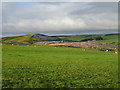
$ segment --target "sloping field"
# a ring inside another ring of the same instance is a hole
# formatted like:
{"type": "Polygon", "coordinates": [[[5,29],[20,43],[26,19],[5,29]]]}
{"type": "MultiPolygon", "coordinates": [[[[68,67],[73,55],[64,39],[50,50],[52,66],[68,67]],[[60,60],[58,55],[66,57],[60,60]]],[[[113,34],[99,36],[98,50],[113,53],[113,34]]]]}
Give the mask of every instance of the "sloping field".
{"type": "Polygon", "coordinates": [[[118,43],[119,36],[117,35],[106,35],[102,36],[104,40],[99,40],[95,42],[102,42],[105,43],[103,42],[108,43],[118,43]]]}
{"type": "Polygon", "coordinates": [[[97,37],[102,37],[104,39],[102,40],[95,40],[94,42],[108,43],[114,43],[112,44],[117,43],[118,43],[118,34],[112,34],[110,35],[95,35],[81,36],[73,36],[69,37],[71,36],[66,37],[62,36],[64,37],[60,37],[58,38],[69,40],[80,41],[86,39],[95,39],[97,37]]]}
{"type": "Polygon", "coordinates": [[[36,34],[29,34],[27,35],[16,36],[10,37],[6,37],[2,38],[2,42],[6,44],[12,44],[12,42],[16,42],[28,44],[38,41],[42,41],[44,40],[33,38],[31,37],[36,34]]]}
{"type": "Polygon", "coordinates": [[[4,37],[2,38],[2,42],[6,44],[14,44],[14,43],[14,42],[18,42],[19,43],[15,43],[16,44],[22,43],[27,44],[32,44],[37,42],[46,41],[66,41],[70,42],[75,41],[84,41],[84,42],[88,40],[86,39],[96,42],[104,43],[108,43],[117,44],[118,42],[118,35],[117,34],[105,35],[92,35],[78,36],[60,36],[62,37],[58,36],[48,36],[41,34],[28,34],[26,35],[17,36],[9,37],[4,37]],[[101,39],[101,38],[104,40],[95,40],[97,39],[101,39]]]}
{"type": "Polygon", "coordinates": [[[4,37],[2,38],[2,42],[6,44],[32,44],[36,42],[46,41],[50,41],[54,40],[52,41],[62,40],[56,37],[48,36],[41,34],[28,34],[26,35],[17,36],[9,37],[4,37]]]}
{"type": "Polygon", "coordinates": [[[114,53],[103,52],[101,51],[88,50],[77,48],[57,47],[59,48],[48,46],[29,46],[9,45],[3,45],[3,88],[117,88],[118,82],[118,55],[114,53]]]}

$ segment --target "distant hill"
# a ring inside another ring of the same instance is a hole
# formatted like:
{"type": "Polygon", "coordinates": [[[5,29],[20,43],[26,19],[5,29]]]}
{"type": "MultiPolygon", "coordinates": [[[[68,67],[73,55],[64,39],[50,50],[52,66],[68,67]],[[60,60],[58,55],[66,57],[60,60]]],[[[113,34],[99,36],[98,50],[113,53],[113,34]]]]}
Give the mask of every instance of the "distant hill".
{"type": "Polygon", "coordinates": [[[118,39],[120,38],[119,36],[120,34],[97,34],[99,35],[95,34],[97,35],[78,35],[74,36],[76,35],[72,36],[73,35],[69,36],[59,36],[59,38],[68,40],[79,41],[79,42],[86,41],[93,41],[91,42],[95,41],[93,42],[107,43],[118,43],[118,39]]]}
{"type": "Polygon", "coordinates": [[[82,35],[78,36],[80,35],[70,36],[49,36],[42,34],[30,34],[26,35],[17,36],[9,37],[3,37],[1,42],[5,44],[15,44],[24,45],[28,45],[33,44],[37,42],[52,41],[60,41],[75,42],[85,42],[90,41],[94,42],[105,43],[118,44],[118,34],[112,34],[96,35],[82,35]]]}
{"type": "Polygon", "coordinates": [[[57,37],[49,36],[48,36],[41,34],[36,34],[31,37],[33,38],[40,39],[46,41],[59,41],[62,40],[57,37]]]}
{"type": "Polygon", "coordinates": [[[36,42],[47,41],[58,41],[63,40],[58,38],[58,37],[47,36],[42,34],[29,34],[27,35],[16,36],[10,37],[3,37],[2,39],[2,43],[9,44],[22,44],[23,45],[32,44],[36,42]]]}

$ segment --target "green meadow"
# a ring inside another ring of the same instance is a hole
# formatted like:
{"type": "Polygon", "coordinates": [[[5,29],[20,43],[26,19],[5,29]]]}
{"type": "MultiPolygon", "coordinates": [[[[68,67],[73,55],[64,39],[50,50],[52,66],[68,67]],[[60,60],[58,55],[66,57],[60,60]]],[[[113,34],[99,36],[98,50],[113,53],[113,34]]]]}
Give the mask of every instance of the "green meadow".
{"type": "MultiPolygon", "coordinates": [[[[65,40],[80,41],[86,39],[95,39],[96,37],[100,37],[104,39],[102,40],[96,40],[91,42],[107,43],[118,44],[118,39],[119,37],[120,39],[119,34],[113,34],[111,35],[93,35],[79,36],[56,36],[56,38],[65,40]]],[[[36,34],[29,34],[27,35],[16,36],[10,37],[6,37],[2,38],[2,41],[7,44],[10,44],[12,42],[18,42],[27,44],[31,44],[30,45],[36,42],[47,41],[45,40],[44,40],[32,37],[34,35],[38,35],[36,34]]],[[[48,38],[51,38],[49,37],[45,36],[48,38]]]]}
{"type": "Polygon", "coordinates": [[[62,36],[64,37],[59,37],[59,38],[68,40],[79,41],[89,38],[88,39],[90,38],[95,39],[97,37],[102,37],[104,39],[102,40],[97,40],[93,42],[106,43],[118,44],[118,39],[120,38],[119,35],[120,34],[114,34],[112,35],[95,35],[91,36],[93,35],[89,36],[91,35],[85,36],[70,36],[66,37],[62,36]]]}
{"type": "Polygon", "coordinates": [[[118,54],[109,52],[107,52],[92,50],[76,48],[61,47],[41,46],[29,46],[9,45],[2,45],[2,67],[3,65],[2,72],[2,83],[3,88],[118,88],[118,54]]]}

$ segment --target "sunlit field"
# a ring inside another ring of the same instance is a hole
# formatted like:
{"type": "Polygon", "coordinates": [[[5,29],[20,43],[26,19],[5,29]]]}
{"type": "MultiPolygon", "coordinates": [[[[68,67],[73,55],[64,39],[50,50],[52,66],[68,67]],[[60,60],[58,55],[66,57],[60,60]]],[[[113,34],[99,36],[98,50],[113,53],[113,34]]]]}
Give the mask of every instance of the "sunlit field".
{"type": "Polygon", "coordinates": [[[118,86],[118,54],[109,52],[105,52],[101,51],[91,50],[76,48],[61,47],[41,46],[29,46],[9,45],[3,45],[2,54],[3,52],[2,57],[3,75],[2,80],[3,78],[3,88],[117,88],[118,86]]]}

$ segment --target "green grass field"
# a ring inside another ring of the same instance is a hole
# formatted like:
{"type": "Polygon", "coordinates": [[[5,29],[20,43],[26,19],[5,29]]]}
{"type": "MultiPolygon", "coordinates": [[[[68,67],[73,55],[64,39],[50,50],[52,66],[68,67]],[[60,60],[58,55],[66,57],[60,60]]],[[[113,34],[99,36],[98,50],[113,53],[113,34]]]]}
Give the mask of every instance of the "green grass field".
{"type": "MultiPolygon", "coordinates": [[[[118,35],[120,34],[113,34],[111,35],[94,35],[80,36],[59,36],[57,37],[56,35],[56,38],[65,40],[80,41],[84,41],[86,39],[92,39],[94,40],[90,42],[106,43],[109,43],[117,45],[118,43],[118,35]],[[98,40],[94,39],[96,38],[99,37],[103,38],[103,40],[98,40]]],[[[9,37],[5,37],[0,40],[2,40],[4,44],[12,44],[12,42],[17,42],[31,45],[35,43],[36,42],[47,41],[45,40],[32,37],[33,36],[38,34],[28,34],[26,35],[17,36],[9,37]]],[[[48,37],[46,35],[46,39],[47,37],[49,42],[49,38],[50,38],[52,37],[48,37]]]]}
{"type": "MultiPolygon", "coordinates": [[[[112,44],[117,43],[118,43],[118,35],[116,34],[114,35],[106,35],[108,36],[104,35],[98,35],[100,36],[104,39],[102,40],[98,40],[93,42],[106,43],[114,43],[112,44]]],[[[95,38],[97,36],[86,36],[80,37],[72,36],[70,37],[59,37],[59,38],[68,40],[79,41],[83,40],[87,38],[95,38]]]]}
{"type": "Polygon", "coordinates": [[[106,52],[91,50],[84,50],[79,48],[75,48],[59,47],[58,48],[45,46],[35,46],[37,47],[32,46],[28,46],[10,45],[3,45],[2,59],[3,71],[3,78],[2,76],[3,82],[3,88],[117,88],[118,86],[118,55],[114,53],[106,52]]]}
{"type": "Polygon", "coordinates": [[[73,36],[70,36],[66,37],[59,37],[59,38],[67,40],[79,41],[83,39],[85,39],[85,37],[79,37],[73,36]]]}
{"type": "Polygon", "coordinates": [[[101,37],[105,40],[99,40],[95,42],[97,42],[110,43],[118,43],[118,35],[111,35],[107,36],[103,36],[101,37]]]}
{"type": "Polygon", "coordinates": [[[15,41],[13,42],[18,42],[27,44],[31,44],[35,42],[45,41],[40,39],[34,38],[32,38],[33,35],[37,35],[35,34],[28,34],[26,35],[16,36],[10,37],[6,37],[2,38],[2,42],[3,40],[5,44],[6,42],[7,44],[12,42],[15,41]]]}

